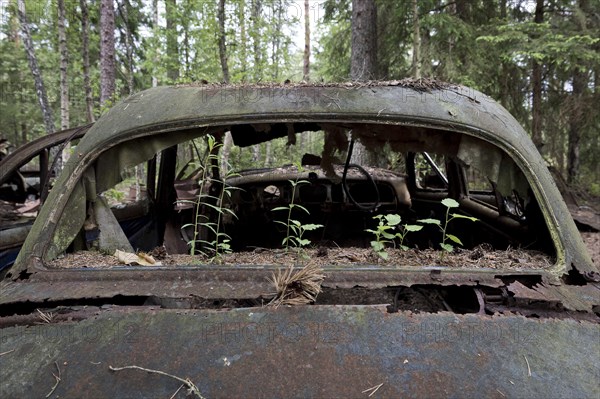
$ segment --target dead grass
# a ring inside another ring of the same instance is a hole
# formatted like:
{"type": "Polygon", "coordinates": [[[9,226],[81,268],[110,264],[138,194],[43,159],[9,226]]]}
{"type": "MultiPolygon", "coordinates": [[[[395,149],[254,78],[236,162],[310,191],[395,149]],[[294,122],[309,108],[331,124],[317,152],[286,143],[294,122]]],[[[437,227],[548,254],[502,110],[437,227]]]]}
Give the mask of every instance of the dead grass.
{"type": "Polygon", "coordinates": [[[272,275],[270,280],[273,284],[276,290],[274,298],[270,301],[269,306],[292,305],[300,305],[313,303],[321,291],[321,285],[325,277],[321,269],[314,264],[305,266],[300,269],[296,269],[292,266],[284,270],[280,269],[272,275]]]}

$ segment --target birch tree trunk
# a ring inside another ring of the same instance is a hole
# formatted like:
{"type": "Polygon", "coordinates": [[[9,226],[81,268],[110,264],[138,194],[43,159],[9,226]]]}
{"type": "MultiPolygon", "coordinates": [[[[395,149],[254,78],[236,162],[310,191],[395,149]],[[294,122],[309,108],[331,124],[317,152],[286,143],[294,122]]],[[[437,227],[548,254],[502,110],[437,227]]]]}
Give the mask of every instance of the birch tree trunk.
{"type": "MultiPolygon", "coordinates": [[[[57,4],[58,12],[58,19],[57,24],[58,30],[60,61],[60,94],[61,108],[60,112],[61,116],[61,131],[70,128],[69,119],[69,95],[68,72],[68,55],[65,24],[66,22],[66,14],[64,0],[58,0],[57,4]]],[[[70,154],[70,143],[66,142],[64,145],[61,156],[62,157],[61,161],[64,162],[68,161],[70,154]]]]}
{"type": "Polygon", "coordinates": [[[219,32],[219,37],[218,41],[219,53],[220,61],[223,75],[223,79],[224,83],[229,83],[230,79],[227,56],[226,47],[225,15],[225,0],[219,0],[217,18],[218,18],[219,32]]]}
{"type": "Polygon", "coordinates": [[[82,52],[83,74],[84,86],[86,105],[86,118],[88,123],[94,122],[95,120],[93,109],[94,109],[90,79],[89,49],[89,15],[86,0],[80,0],[82,36],[82,52]]]}
{"type": "Polygon", "coordinates": [[[239,0],[239,11],[238,16],[240,27],[240,47],[241,45],[240,54],[240,59],[242,76],[241,77],[242,82],[245,82],[247,77],[246,75],[247,69],[247,60],[246,43],[247,39],[246,35],[245,12],[245,0],[239,0]]]}
{"type": "Polygon", "coordinates": [[[115,93],[115,40],[114,36],[115,24],[114,4],[112,0],[101,0],[100,9],[100,26],[101,24],[100,36],[100,106],[104,105],[107,100],[111,100],[115,93]]]}
{"type": "Polygon", "coordinates": [[[254,77],[256,81],[260,81],[263,77],[262,75],[261,40],[260,18],[262,7],[262,0],[252,0],[252,9],[251,13],[252,25],[253,51],[254,49],[254,77]]]}
{"type": "Polygon", "coordinates": [[[304,15],[305,41],[304,53],[303,62],[303,80],[308,82],[310,79],[310,18],[309,13],[310,11],[309,0],[304,0],[304,15]]]}
{"type": "Polygon", "coordinates": [[[35,53],[28,21],[26,15],[25,4],[25,0],[18,0],[18,10],[17,10],[20,23],[23,42],[29,65],[34,81],[37,96],[43,118],[46,133],[49,134],[55,131],[54,121],[51,108],[49,104],[42,76],[40,71],[35,53]]]}
{"type": "Polygon", "coordinates": [[[69,88],[67,71],[68,73],[68,55],[66,38],[65,21],[66,17],[64,0],[58,0],[57,4],[58,12],[58,30],[60,61],[60,88],[61,110],[61,130],[69,129],[69,88]]]}
{"type": "MultiPolygon", "coordinates": [[[[541,150],[542,144],[542,114],[541,110],[542,102],[542,66],[534,59],[532,62],[532,125],[531,127],[532,139],[538,150],[541,150]]],[[[544,0],[537,0],[535,11],[534,20],[535,23],[539,24],[543,23],[544,11],[544,0]]]]}

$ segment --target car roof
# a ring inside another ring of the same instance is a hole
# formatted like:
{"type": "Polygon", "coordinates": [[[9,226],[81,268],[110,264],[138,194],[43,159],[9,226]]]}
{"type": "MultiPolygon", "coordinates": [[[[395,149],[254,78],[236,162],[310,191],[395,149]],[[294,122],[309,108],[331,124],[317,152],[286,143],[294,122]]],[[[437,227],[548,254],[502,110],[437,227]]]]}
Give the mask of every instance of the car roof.
{"type": "MultiPolygon", "coordinates": [[[[88,165],[98,153],[125,141],[162,134],[179,135],[216,126],[261,123],[318,123],[394,124],[458,132],[482,139],[503,149],[522,170],[530,184],[543,212],[553,239],[557,242],[557,263],[567,266],[554,271],[557,277],[574,266],[583,273],[598,273],[587,253],[567,208],[542,158],[525,131],[509,112],[490,97],[471,88],[428,80],[408,80],[364,83],[324,84],[254,85],[187,85],[156,87],[135,94],[117,104],[98,120],[81,140],[73,157],[66,166],[71,172],[62,174],[56,182],[57,187],[78,175],[73,172],[88,165]]],[[[51,207],[64,195],[53,189],[23,249],[32,253],[34,244],[40,240],[40,232],[49,221],[57,218],[57,211],[51,207]]]]}

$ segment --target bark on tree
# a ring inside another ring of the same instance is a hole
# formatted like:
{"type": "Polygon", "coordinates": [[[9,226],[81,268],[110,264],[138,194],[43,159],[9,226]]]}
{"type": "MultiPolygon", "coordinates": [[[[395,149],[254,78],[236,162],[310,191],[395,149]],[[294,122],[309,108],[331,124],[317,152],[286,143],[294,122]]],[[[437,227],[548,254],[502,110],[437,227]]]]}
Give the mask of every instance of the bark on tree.
{"type": "Polygon", "coordinates": [[[278,80],[279,74],[279,65],[280,61],[279,57],[280,53],[279,48],[280,50],[281,35],[280,33],[282,29],[283,21],[283,6],[281,0],[278,0],[273,6],[273,16],[275,21],[275,25],[274,34],[272,35],[272,39],[271,64],[273,65],[272,78],[274,81],[278,80]]]}
{"type": "MultiPolygon", "coordinates": [[[[153,18],[153,22],[152,26],[153,32],[153,36],[154,40],[158,40],[159,19],[158,4],[158,0],[153,0],[152,6],[153,18]]],[[[159,62],[157,49],[155,49],[154,61],[152,71],[152,87],[158,87],[157,67],[159,62]]],[[[82,0],[80,1],[86,1],[82,0]]]]}
{"type": "MultiPolygon", "coordinates": [[[[184,59],[184,77],[189,78],[190,76],[190,39],[189,41],[190,33],[190,18],[182,18],[181,24],[182,26],[183,39],[182,48],[184,59]]],[[[184,0],[184,15],[191,15],[190,4],[190,0],[184,0]]]]}
{"type": "Polygon", "coordinates": [[[241,71],[242,73],[241,77],[242,83],[246,81],[247,62],[246,43],[247,40],[246,35],[245,12],[245,0],[239,0],[239,11],[238,16],[240,27],[240,47],[241,45],[240,54],[241,71]]]}
{"type": "Polygon", "coordinates": [[[303,80],[308,82],[310,79],[310,18],[309,13],[310,9],[309,0],[304,0],[304,18],[305,38],[305,42],[303,62],[303,80]]]}
{"type": "MultiPolygon", "coordinates": [[[[531,129],[532,133],[532,140],[540,152],[543,144],[542,133],[542,65],[534,59],[532,61],[532,125],[531,129]]],[[[537,0],[534,18],[535,23],[539,24],[543,23],[544,15],[544,0],[537,0]]]]}
{"type": "MultiPolygon", "coordinates": [[[[567,182],[571,184],[575,183],[578,176],[580,164],[580,147],[582,135],[582,130],[585,124],[583,110],[585,98],[585,94],[588,82],[588,70],[575,67],[573,74],[572,105],[573,108],[570,114],[568,137],[567,174],[567,182]]],[[[588,0],[579,0],[578,5],[583,15],[589,15],[588,0]]],[[[581,31],[585,32],[587,29],[585,18],[578,18],[577,15],[575,17],[581,31]]]]}
{"type": "Polygon", "coordinates": [[[82,36],[82,53],[83,75],[86,104],[86,118],[88,123],[94,122],[95,120],[93,109],[94,109],[90,79],[89,47],[89,15],[86,0],[80,0],[82,36]]]}
{"type": "Polygon", "coordinates": [[[353,80],[362,80],[377,79],[377,16],[375,0],[352,0],[351,41],[351,59],[350,78],[353,80]]]}
{"type": "Polygon", "coordinates": [[[272,141],[267,141],[266,143],[265,154],[265,158],[264,167],[266,168],[271,167],[272,161],[272,141]]]}
{"type": "Polygon", "coordinates": [[[179,78],[179,50],[177,40],[177,32],[176,13],[177,7],[176,0],[165,0],[166,14],[167,45],[167,55],[168,59],[167,76],[170,82],[173,83],[179,78]]]}
{"type": "MultiPolygon", "coordinates": [[[[350,78],[353,80],[363,81],[377,78],[377,28],[376,24],[377,18],[375,0],[352,0],[351,41],[351,59],[350,78]]],[[[351,159],[353,163],[361,165],[375,165],[375,155],[359,142],[356,141],[351,159]]]]}
{"type": "Polygon", "coordinates": [[[28,21],[27,19],[24,0],[18,0],[18,10],[17,10],[20,23],[23,42],[29,65],[34,81],[37,96],[43,118],[46,133],[49,134],[55,131],[54,121],[51,108],[49,104],[44,84],[35,53],[28,21]]]}
{"type": "Polygon", "coordinates": [[[133,55],[134,45],[133,38],[131,33],[129,17],[129,13],[128,6],[129,2],[125,0],[124,4],[117,3],[121,17],[124,23],[125,31],[125,40],[127,63],[127,80],[128,94],[130,95],[134,93],[134,86],[133,55]]]}
{"type": "Polygon", "coordinates": [[[65,25],[66,16],[64,0],[58,0],[57,4],[58,12],[58,34],[59,42],[60,64],[60,88],[61,110],[61,130],[69,129],[69,88],[67,71],[68,73],[68,56],[65,25]]]}
{"type": "Polygon", "coordinates": [[[251,10],[253,44],[254,58],[254,67],[255,75],[254,77],[256,81],[262,80],[262,74],[263,72],[262,67],[261,38],[260,21],[260,17],[262,9],[262,0],[252,0],[252,12],[251,10]]]}
{"type": "Polygon", "coordinates": [[[100,106],[104,105],[106,101],[112,99],[115,93],[115,40],[114,35],[115,25],[114,0],[101,0],[100,9],[100,26],[101,24],[100,36],[100,106]]]}
{"type": "Polygon", "coordinates": [[[219,37],[218,42],[220,62],[223,75],[223,80],[226,84],[230,82],[230,77],[228,65],[226,45],[225,17],[225,0],[219,0],[217,17],[219,25],[219,37]]]}
{"type": "Polygon", "coordinates": [[[572,103],[573,110],[571,110],[570,117],[568,135],[567,179],[567,183],[571,184],[575,183],[578,175],[580,164],[580,148],[583,122],[583,115],[582,110],[584,93],[587,83],[587,73],[578,70],[574,72],[573,80],[572,103]]]}
{"type": "Polygon", "coordinates": [[[420,27],[418,11],[418,5],[417,0],[412,0],[413,12],[413,56],[412,63],[413,77],[417,79],[421,78],[421,44],[420,27]]]}
{"type": "MultiPolygon", "coordinates": [[[[254,71],[254,78],[257,82],[263,79],[263,71],[261,45],[261,38],[260,19],[262,11],[262,0],[252,0],[251,7],[252,32],[254,57],[254,63],[253,67],[254,71]]],[[[254,163],[258,162],[260,158],[260,145],[256,145],[252,146],[252,159],[254,163]]]]}
{"type": "Polygon", "coordinates": [[[232,146],[233,142],[232,137],[229,131],[225,133],[223,141],[223,145],[221,153],[221,163],[220,168],[222,176],[227,176],[229,169],[229,160],[232,146]]]}

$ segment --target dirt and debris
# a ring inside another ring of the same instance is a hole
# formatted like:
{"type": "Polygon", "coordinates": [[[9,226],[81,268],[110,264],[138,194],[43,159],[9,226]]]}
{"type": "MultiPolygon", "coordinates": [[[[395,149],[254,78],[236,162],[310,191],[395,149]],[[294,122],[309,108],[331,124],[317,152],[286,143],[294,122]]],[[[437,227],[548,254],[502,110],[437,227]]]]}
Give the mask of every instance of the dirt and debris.
{"type": "Polygon", "coordinates": [[[356,81],[340,83],[320,83],[294,82],[286,81],[283,83],[265,83],[243,84],[234,84],[214,83],[203,80],[195,82],[177,85],[176,87],[196,87],[221,88],[242,88],[246,89],[263,88],[280,88],[303,87],[328,87],[351,88],[381,86],[396,86],[408,88],[421,92],[429,92],[433,90],[441,90],[456,87],[456,85],[446,82],[429,78],[406,78],[399,80],[381,81],[377,80],[363,81],[356,81]]]}
{"type": "Polygon", "coordinates": [[[597,233],[587,232],[581,232],[582,238],[589,252],[593,262],[596,265],[600,265],[600,233],[596,232],[597,233]]]}
{"type": "MultiPolygon", "coordinates": [[[[313,265],[320,267],[326,266],[369,265],[378,264],[384,266],[444,266],[454,268],[482,268],[523,270],[547,268],[554,264],[554,259],[540,252],[520,249],[492,250],[483,245],[470,250],[457,249],[455,253],[443,253],[434,249],[404,251],[399,249],[387,249],[389,256],[388,260],[381,259],[369,248],[348,247],[344,248],[325,248],[321,247],[287,252],[282,249],[270,249],[258,248],[253,251],[235,253],[222,255],[219,259],[221,265],[279,265],[283,266],[300,265],[304,266],[313,265]]],[[[106,268],[123,266],[116,257],[95,252],[83,251],[67,255],[48,263],[49,268],[106,268]]],[[[198,255],[177,255],[163,255],[162,265],[166,266],[207,264],[211,259],[198,255]]]]}

